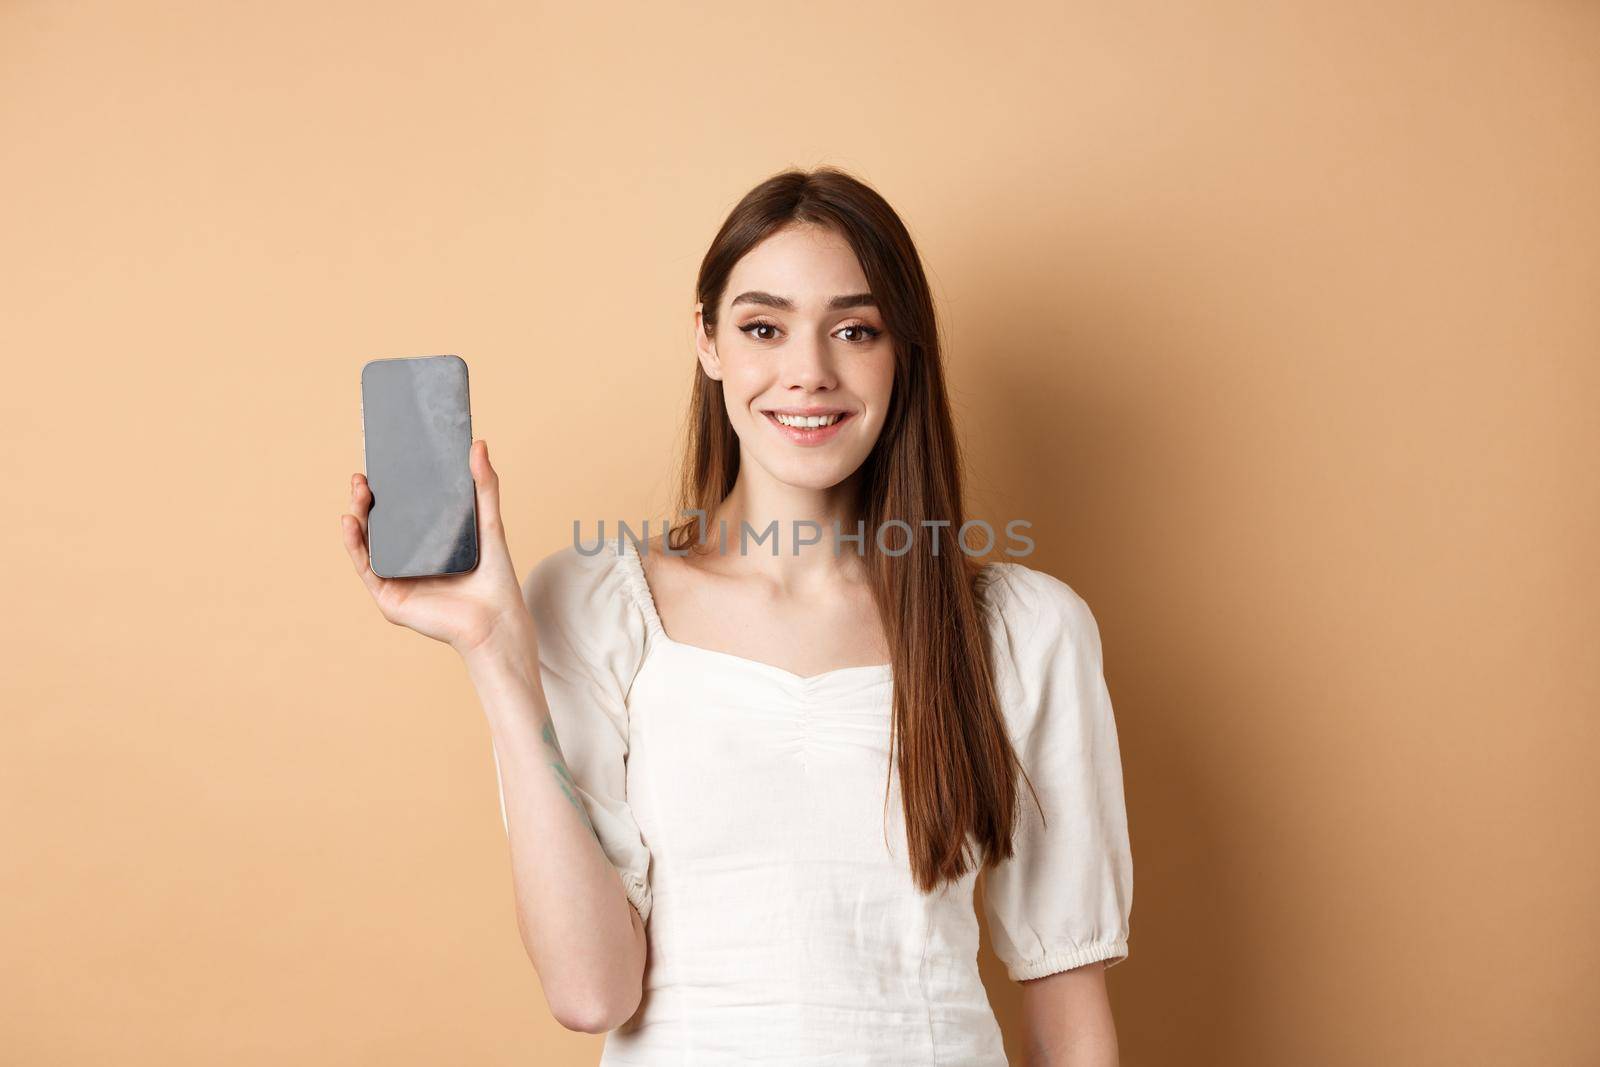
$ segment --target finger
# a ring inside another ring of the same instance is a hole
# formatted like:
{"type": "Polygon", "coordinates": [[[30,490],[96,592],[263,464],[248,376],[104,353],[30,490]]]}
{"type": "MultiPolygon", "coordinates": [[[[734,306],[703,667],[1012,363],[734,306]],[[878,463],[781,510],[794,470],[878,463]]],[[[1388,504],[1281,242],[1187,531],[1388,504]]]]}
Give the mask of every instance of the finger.
{"type": "Polygon", "coordinates": [[[484,530],[500,530],[501,523],[498,476],[489,460],[487,442],[481,439],[473,442],[469,455],[469,463],[476,487],[477,505],[480,523],[484,530]]]}
{"type": "Polygon", "coordinates": [[[372,572],[363,528],[359,520],[349,514],[340,515],[342,540],[363,583],[375,597],[380,590],[383,580],[372,572]]]}
{"type": "Polygon", "coordinates": [[[369,515],[374,499],[369,485],[364,475],[357,472],[352,478],[351,511],[360,525],[363,541],[368,537],[369,525],[369,515]]]}

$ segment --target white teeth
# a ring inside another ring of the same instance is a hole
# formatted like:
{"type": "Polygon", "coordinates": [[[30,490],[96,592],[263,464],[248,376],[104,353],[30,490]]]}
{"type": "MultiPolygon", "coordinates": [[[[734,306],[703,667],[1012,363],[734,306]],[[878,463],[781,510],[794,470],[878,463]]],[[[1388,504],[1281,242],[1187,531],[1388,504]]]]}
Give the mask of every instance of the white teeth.
{"type": "Polygon", "coordinates": [[[794,416],[778,413],[774,413],[774,418],[783,425],[798,428],[814,428],[831,425],[843,416],[839,414],[823,416],[810,416],[806,417],[794,416]]]}

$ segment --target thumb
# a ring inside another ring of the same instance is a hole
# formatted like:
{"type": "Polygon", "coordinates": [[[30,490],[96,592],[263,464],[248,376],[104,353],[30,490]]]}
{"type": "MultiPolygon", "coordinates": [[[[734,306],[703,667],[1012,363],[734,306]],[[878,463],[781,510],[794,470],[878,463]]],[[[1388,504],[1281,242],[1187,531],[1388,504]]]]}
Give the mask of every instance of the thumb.
{"type": "Polygon", "coordinates": [[[469,464],[476,488],[476,499],[480,525],[486,530],[498,530],[502,528],[498,487],[498,476],[489,460],[487,443],[482,439],[473,442],[469,456],[469,464]]]}

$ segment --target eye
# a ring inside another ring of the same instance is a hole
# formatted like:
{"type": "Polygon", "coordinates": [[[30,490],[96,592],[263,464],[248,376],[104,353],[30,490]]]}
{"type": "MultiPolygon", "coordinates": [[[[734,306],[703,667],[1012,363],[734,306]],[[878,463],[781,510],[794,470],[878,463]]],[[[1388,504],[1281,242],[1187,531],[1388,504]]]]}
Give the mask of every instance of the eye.
{"type": "MultiPolygon", "coordinates": [[[[857,323],[841,327],[837,333],[848,331],[857,331],[860,336],[849,339],[849,343],[860,345],[869,344],[880,336],[882,331],[869,325],[857,323]]],[[[757,332],[763,330],[777,331],[782,329],[775,324],[764,320],[756,320],[738,327],[740,331],[760,341],[772,340],[776,338],[757,332]]]]}
{"type": "Polygon", "coordinates": [[[859,331],[865,335],[853,343],[868,344],[880,335],[881,331],[865,324],[851,324],[840,329],[841,333],[847,330],[852,330],[859,331]]]}
{"type": "Polygon", "coordinates": [[[773,339],[766,336],[756,334],[755,331],[765,329],[776,330],[779,328],[774,324],[760,320],[751,322],[739,327],[740,331],[744,333],[748,336],[754,336],[758,340],[768,340],[773,339]]]}

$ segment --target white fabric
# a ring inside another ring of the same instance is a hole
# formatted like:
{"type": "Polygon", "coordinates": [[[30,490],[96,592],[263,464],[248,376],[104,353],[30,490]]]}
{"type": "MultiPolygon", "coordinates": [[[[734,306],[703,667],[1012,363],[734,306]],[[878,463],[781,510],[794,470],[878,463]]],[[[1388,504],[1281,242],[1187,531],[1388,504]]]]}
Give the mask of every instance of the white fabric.
{"type": "MultiPolygon", "coordinates": [[[[973,903],[976,872],[926,897],[910,881],[898,777],[888,773],[891,671],[887,666],[852,667],[806,678],[765,663],[673,641],[660,624],[636,548],[625,538],[588,557],[569,546],[540,561],[523,585],[537,628],[543,682],[561,748],[598,836],[646,926],[650,946],[643,1001],[633,1020],[607,1035],[601,1067],[773,1063],[1005,1067],[1001,1036],[976,965],[980,937],[973,903]]],[[[1086,603],[1065,582],[1021,564],[997,561],[984,569],[979,587],[994,644],[998,687],[1013,743],[1045,811],[1044,822],[1024,781],[1014,856],[986,874],[984,909],[992,947],[1012,978],[1021,981],[1100,960],[1112,966],[1128,955],[1132,870],[1116,728],[1103,672],[1098,627],[1086,603]]]]}

